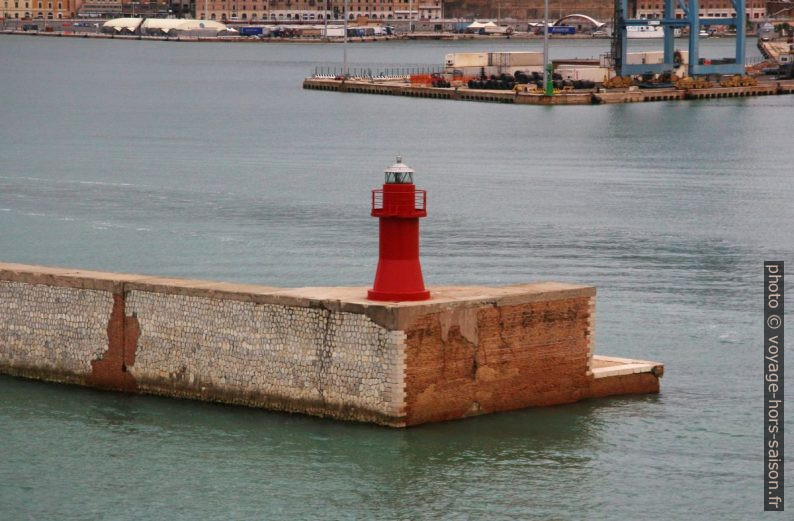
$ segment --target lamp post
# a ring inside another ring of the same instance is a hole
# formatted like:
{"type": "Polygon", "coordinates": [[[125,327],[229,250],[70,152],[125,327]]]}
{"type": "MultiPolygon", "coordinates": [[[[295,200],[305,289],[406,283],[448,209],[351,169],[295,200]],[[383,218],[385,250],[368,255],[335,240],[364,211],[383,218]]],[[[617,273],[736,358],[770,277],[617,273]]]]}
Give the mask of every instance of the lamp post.
{"type": "Polygon", "coordinates": [[[550,67],[549,63],[548,46],[548,19],[549,13],[548,0],[544,0],[544,36],[543,55],[544,67],[543,72],[544,94],[549,96],[553,94],[553,84],[551,80],[549,71],[550,67]]]}
{"type": "Polygon", "coordinates": [[[347,57],[348,43],[348,0],[344,0],[343,8],[344,12],[344,32],[343,55],[343,63],[342,74],[345,79],[347,79],[348,73],[347,57]]]}

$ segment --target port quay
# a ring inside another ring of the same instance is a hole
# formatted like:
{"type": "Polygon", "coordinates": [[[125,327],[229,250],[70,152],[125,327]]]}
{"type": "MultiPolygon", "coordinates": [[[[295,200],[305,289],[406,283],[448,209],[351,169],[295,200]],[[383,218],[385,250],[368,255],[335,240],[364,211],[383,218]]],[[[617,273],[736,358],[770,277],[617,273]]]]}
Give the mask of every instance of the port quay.
{"type": "MultiPolygon", "coordinates": [[[[794,74],[791,69],[794,58],[794,44],[758,43],[762,54],[771,58],[771,63],[785,63],[788,68],[785,73],[778,76],[761,75],[758,66],[754,67],[755,74],[693,79],[687,75],[686,53],[679,53],[680,62],[674,72],[665,78],[650,74],[647,80],[637,77],[619,76],[607,58],[587,60],[578,59],[554,60],[550,66],[557,81],[553,91],[548,92],[541,88],[544,55],[540,52],[491,52],[447,54],[444,66],[434,72],[418,71],[355,72],[346,75],[340,71],[329,72],[321,68],[302,82],[305,89],[364,94],[372,94],[446,100],[487,102],[523,105],[579,105],[711,99],[794,94],[794,74]]],[[[632,67],[656,67],[663,65],[664,51],[627,53],[627,60],[632,67]]]]}
{"type": "Polygon", "coordinates": [[[550,96],[537,92],[493,90],[458,87],[439,88],[428,85],[410,85],[410,78],[359,78],[341,79],[317,77],[311,77],[304,80],[303,85],[305,89],[364,94],[373,94],[447,100],[471,101],[525,105],[581,105],[686,100],[697,100],[757,96],[781,95],[794,93],[794,80],[783,80],[766,82],[743,86],[712,86],[695,88],[683,84],[680,88],[662,88],[650,90],[643,90],[638,87],[562,92],[550,96]]]}

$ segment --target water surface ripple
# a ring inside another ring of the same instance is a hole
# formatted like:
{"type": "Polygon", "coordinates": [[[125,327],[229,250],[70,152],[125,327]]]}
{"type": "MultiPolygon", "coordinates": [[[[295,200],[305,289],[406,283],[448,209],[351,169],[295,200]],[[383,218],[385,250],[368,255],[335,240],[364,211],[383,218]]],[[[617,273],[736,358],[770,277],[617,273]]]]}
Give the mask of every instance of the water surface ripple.
{"type": "MultiPolygon", "coordinates": [[[[377,246],[376,221],[368,216],[369,193],[398,152],[417,170],[417,184],[429,190],[429,217],[423,221],[423,266],[432,284],[500,284],[554,279],[598,286],[597,352],[665,361],[667,370],[660,396],[617,398],[491,416],[400,431],[193,402],[119,395],[0,377],[0,519],[616,519],[756,519],[761,517],[761,261],[791,258],[794,245],[790,151],[794,97],[571,107],[522,107],[302,91],[299,82],[315,67],[340,60],[341,47],[309,45],[219,45],[0,36],[0,90],[5,101],[0,128],[0,261],[296,286],[370,284],[377,246]]],[[[445,52],[483,50],[484,43],[401,42],[355,45],[349,54],[356,67],[392,67],[402,63],[437,65],[445,52]]],[[[605,41],[553,42],[554,56],[593,57],[607,50],[605,41]]],[[[727,56],[732,40],[705,41],[704,56],[727,56]]],[[[502,41],[493,50],[539,49],[539,42],[502,41]]]]}

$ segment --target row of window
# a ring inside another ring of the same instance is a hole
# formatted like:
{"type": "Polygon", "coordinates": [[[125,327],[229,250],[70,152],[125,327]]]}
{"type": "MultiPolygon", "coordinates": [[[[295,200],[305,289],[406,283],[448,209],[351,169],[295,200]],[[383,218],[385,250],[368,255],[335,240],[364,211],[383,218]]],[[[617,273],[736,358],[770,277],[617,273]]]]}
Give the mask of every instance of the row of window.
{"type": "MultiPolygon", "coordinates": [[[[248,10],[246,5],[242,3],[240,10],[244,11],[248,10]]],[[[234,11],[238,10],[236,4],[232,4],[230,9],[234,11]]],[[[251,6],[251,10],[258,11],[256,3],[251,6]]],[[[387,11],[393,11],[392,7],[388,7],[380,10],[387,11]]],[[[262,10],[268,11],[269,10],[271,11],[276,9],[267,9],[264,5],[262,10]]],[[[362,9],[369,12],[373,9],[367,7],[362,9]]],[[[219,8],[222,9],[226,9],[225,4],[219,8]]],[[[326,11],[329,15],[331,12],[331,10],[326,11]]],[[[354,9],[357,11],[361,11],[361,9],[354,9]]],[[[216,8],[218,6],[212,6],[212,8],[216,8]]],[[[306,14],[305,9],[302,13],[306,14]]],[[[416,12],[416,10],[413,11],[416,12]]]]}
{"type": "MultiPolygon", "coordinates": [[[[301,15],[297,13],[293,16],[289,14],[279,14],[271,13],[270,20],[324,20],[322,13],[316,16],[313,14],[309,15],[305,14],[301,15]]],[[[232,11],[230,15],[223,13],[219,16],[222,21],[231,20],[247,20],[249,19],[247,13],[242,13],[239,17],[236,12],[232,11]]],[[[371,18],[375,19],[390,20],[394,19],[394,15],[368,15],[371,18]]],[[[364,16],[368,14],[365,13],[351,13],[348,20],[354,20],[359,16],[364,16]]],[[[257,20],[257,13],[251,13],[250,20],[257,20]]],[[[211,13],[210,20],[217,20],[216,13],[211,13]]],[[[260,20],[268,20],[267,15],[263,13],[260,20]]],[[[200,13],[200,19],[205,20],[205,13],[200,13]]],[[[328,20],[333,18],[329,13],[328,20]]],[[[333,19],[340,19],[334,15],[333,19]]],[[[396,19],[403,19],[403,17],[399,17],[396,19]]]]}
{"type": "MultiPolygon", "coordinates": [[[[30,12],[25,12],[23,18],[24,19],[30,19],[31,17],[30,12]]],[[[39,12],[36,17],[36,19],[44,19],[43,13],[39,12]]],[[[46,18],[51,20],[54,19],[53,13],[48,13],[46,18]]],[[[57,19],[63,19],[63,13],[57,13],[57,19]]],[[[19,13],[14,13],[14,18],[19,20],[20,16],[19,13]]]]}
{"type": "MultiPolygon", "coordinates": [[[[313,1],[309,0],[289,0],[285,1],[271,0],[269,1],[275,5],[286,3],[288,4],[295,3],[300,3],[312,5],[320,5],[324,0],[317,0],[313,1]]],[[[420,0],[372,0],[373,4],[379,3],[382,4],[408,4],[412,3],[416,4],[420,0]]],[[[370,0],[349,0],[350,5],[354,3],[358,4],[370,4],[370,0]]],[[[343,4],[342,0],[327,0],[329,4],[340,6],[343,4]]],[[[440,5],[440,1],[437,0],[432,4],[437,6],[440,5]]]]}
{"type": "MultiPolygon", "coordinates": [[[[727,8],[731,7],[730,1],[720,2],[713,2],[709,1],[704,3],[699,6],[702,8],[727,8]]],[[[643,4],[638,5],[638,9],[644,10],[647,7],[648,10],[653,9],[660,10],[664,7],[658,3],[654,5],[650,4],[643,4]]],[[[751,8],[754,6],[754,2],[751,0],[745,3],[747,8],[751,8]]],[[[755,6],[761,8],[764,4],[760,1],[755,3],[755,6]]]]}
{"type": "MultiPolygon", "coordinates": [[[[716,13],[714,12],[699,12],[699,18],[722,18],[735,17],[735,11],[729,12],[731,13],[725,12],[716,13]]],[[[639,16],[640,19],[657,19],[662,17],[657,13],[640,13],[639,16]]],[[[752,18],[759,19],[765,13],[761,12],[752,13],[752,18]]],[[[682,13],[677,13],[676,16],[677,19],[682,19],[683,17],[682,13]]],[[[747,12],[748,16],[751,14],[747,12]]]]}
{"type": "MultiPolygon", "coordinates": [[[[389,2],[382,0],[379,1],[373,0],[373,7],[377,4],[384,10],[393,10],[392,4],[398,3],[396,2],[389,2]]],[[[370,8],[368,0],[365,2],[358,2],[349,6],[350,9],[356,9],[358,10],[370,8]]],[[[413,10],[420,9],[425,9],[429,10],[436,9],[440,9],[440,5],[432,6],[420,5],[415,5],[413,10]]],[[[289,9],[291,6],[289,2],[286,6],[280,6],[277,4],[268,2],[270,9],[279,9],[285,7],[289,9]]],[[[212,0],[212,7],[217,7],[217,3],[225,4],[227,0],[212,0]]],[[[253,9],[256,9],[256,0],[253,0],[253,9]]],[[[320,2],[316,3],[319,11],[321,7],[320,2]]],[[[330,12],[332,9],[330,5],[325,9],[330,12]]],[[[341,10],[341,6],[337,6],[337,10],[341,10]]],[[[266,4],[266,0],[262,2],[266,4]]]]}
{"type": "MultiPolygon", "coordinates": [[[[707,8],[705,9],[714,8],[723,8],[730,7],[730,5],[726,5],[726,3],[710,3],[702,4],[701,3],[700,8],[707,8]]],[[[638,8],[640,10],[649,10],[654,9],[660,12],[663,8],[663,6],[659,4],[653,5],[649,4],[645,5],[646,4],[640,4],[638,8]]],[[[754,7],[751,2],[746,3],[746,8],[750,9],[754,7]]],[[[758,3],[755,7],[762,8],[762,4],[758,3]]]]}
{"type": "MultiPolygon", "coordinates": [[[[19,9],[19,1],[14,1],[14,8],[19,9]]],[[[30,2],[25,2],[24,8],[26,9],[30,8],[30,2]]],[[[48,9],[53,9],[53,3],[48,1],[48,9]]],[[[39,9],[43,9],[43,2],[39,1],[38,6],[39,9]]],[[[62,2],[58,2],[57,7],[58,9],[62,9],[62,2]]],[[[4,5],[7,9],[9,3],[7,0],[4,3],[4,5]]]]}

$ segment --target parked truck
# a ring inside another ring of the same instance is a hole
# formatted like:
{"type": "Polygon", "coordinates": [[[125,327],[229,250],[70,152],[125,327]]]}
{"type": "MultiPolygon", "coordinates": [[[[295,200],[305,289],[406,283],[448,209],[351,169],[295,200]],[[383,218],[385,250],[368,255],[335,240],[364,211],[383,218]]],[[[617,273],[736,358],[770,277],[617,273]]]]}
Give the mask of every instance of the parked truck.
{"type": "Polygon", "coordinates": [[[264,31],[263,27],[247,26],[241,26],[237,29],[240,36],[258,36],[263,35],[264,31]]]}

